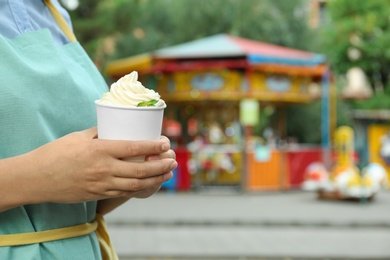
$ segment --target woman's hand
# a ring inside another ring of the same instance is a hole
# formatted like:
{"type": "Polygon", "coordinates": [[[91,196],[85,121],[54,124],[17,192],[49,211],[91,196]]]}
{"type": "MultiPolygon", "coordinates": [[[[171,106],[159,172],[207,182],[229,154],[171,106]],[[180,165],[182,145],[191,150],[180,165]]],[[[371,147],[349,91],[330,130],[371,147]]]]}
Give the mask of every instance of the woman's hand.
{"type": "MultiPolygon", "coordinates": [[[[150,187],[146,189],[136,192],[130,196],[133,198],[146,198],[152,195],[158,191],[161,187],[161,183],[150,187]]],[[[167,151],[162,153],[149,156],[146,157],[146,161],[167,159],[169,158],[176,159],[176,155],[174,151],[173,150],[169,150],[167,151]]],[[[162,135],[161,139],[166,141],[168,143],[170,142],[169,139],[162,135]]],[[[165,174],[168,174],[173,175],[172,171],[169,172],[165,174]]]]}
{"type": "MultiPolygon", "coordinates": [[[[139,191],[137,191],[122,197],[100,200],[98,203],[97,212],[104,215],[108,213],[114,209],[127,201],[131,198],[145,198],[149,197],[155,193],[160,189],[162,183],[158,183],[139,191]]],[[[176,156],[173,150],[170,150],[157,154],[146,156],[146,161],[150,161],[152,160],[159,161],[157,160],[175,159],[176,156]]],[[[160,138],[169,144],[169,139],[163,136],[160,138]]],[[[171,177],[172,175],[172,171],[165,173],[165,175],[171,177]]]]}
{"type": "Polygon", "coordinates": [[[73,203],[111,198],[126,197],[145,197],[149,196],[158,190],[162,183],[172,178],[172,170],[177,167],[174,154],[170,147],[169,141],[165,138],[152,141],[127,141],[105,140],[96,139],[97,135],[96,127],[83,131],[72,133],[39,148],[27,154],[31,167],[31,172],[26,177],[29,184],[26,191],[31,197],[31,203],[53,202],[60,203],[73,203]],[[145,156],[149,159],[144,162],[127,162],[120,158],[134,157],[145,156]]]}

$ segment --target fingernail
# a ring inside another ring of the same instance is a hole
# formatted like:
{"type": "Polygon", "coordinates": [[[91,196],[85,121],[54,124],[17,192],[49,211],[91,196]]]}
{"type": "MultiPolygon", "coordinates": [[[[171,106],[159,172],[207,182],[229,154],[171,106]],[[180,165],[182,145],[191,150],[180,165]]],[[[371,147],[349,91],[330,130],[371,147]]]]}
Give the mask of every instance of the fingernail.
{"type": "Polygon", "coordinates": [[[178,164],[175,160],[171,165],[170,169],[171,167],[171,170],[175,170],[173,169],[177,168],[178,164]]]}
{"type": "Polygon", "coordinates": [[[173,173],[171,172],[164,174],[164,179],[167,181],[173,177],[173,173]]]}
{"type": "Polygon", "coordinates": [[[165,151],[169,149],[170,147],[168,143],[164,143],[161,147],[163,151],[165,151]]]}

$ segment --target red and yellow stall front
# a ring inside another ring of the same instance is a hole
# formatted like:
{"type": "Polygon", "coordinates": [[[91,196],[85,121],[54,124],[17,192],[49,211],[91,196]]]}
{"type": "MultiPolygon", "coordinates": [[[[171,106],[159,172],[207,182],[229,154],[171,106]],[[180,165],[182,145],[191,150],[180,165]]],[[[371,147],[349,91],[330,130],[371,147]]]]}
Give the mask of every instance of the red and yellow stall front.
{"type": "Polygon", "coordinates": [[[320,148],[315,151],[297,148],[293,151],[280,150],[267,144],[257,142],[257,137],[253,135],[253,128],[259,121],[259,110],[269,106],[281,111],[277,131],[282,138],[285,131],[285,119],[282,107],[287,104],[304,105],[321,96],[321,81],[327,69],[324,58],[322,55],[232,36],[225,33],[162,49],[149,53],[110,62],[107,67],[107,74],[114,79],[118,78],[135,70],[139,72],[141,80],[145,86],[156,90],[166,102],[168,106],[165,112],[163,133],[171,139],[181,164],[176,175],[175,186],[179,190],[209,186],[229,186],[247,190],[288,188],[300,182],[300,177],[290,175],[298,167],[302,176],[305,164],[321,159],[320,148]],[[291,166],[298,160],[302,161],[299,165],[291,166]],[[299,156],[297,151],[301,151],[303,155],[299,156]]]}

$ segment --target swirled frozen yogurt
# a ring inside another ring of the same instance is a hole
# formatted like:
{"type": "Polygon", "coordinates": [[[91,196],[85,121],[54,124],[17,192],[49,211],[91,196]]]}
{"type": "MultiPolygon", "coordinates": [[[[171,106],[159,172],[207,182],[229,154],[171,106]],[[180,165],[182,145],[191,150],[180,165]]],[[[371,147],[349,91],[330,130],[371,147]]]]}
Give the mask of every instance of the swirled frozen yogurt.
{"type": "Polygon", "coordinates": [[[104,94],[103,95],[99,103],[110,105],[115,105],[129,107],[165,107],[166,105],[158,93],[151,89],[145,88],[142,83],[138,81],[138,74],[135,70],[129,74],[124,76],[110,86],[110,91],[104,94]]]}

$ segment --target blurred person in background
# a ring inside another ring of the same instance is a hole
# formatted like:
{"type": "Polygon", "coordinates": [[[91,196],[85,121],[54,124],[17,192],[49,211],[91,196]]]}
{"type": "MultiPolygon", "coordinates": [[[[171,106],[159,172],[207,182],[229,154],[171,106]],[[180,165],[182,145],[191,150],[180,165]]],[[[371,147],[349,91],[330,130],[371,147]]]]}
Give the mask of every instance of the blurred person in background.
{"type": "Polygon", "coordinates": [[[0,0],[0,209],[0,259],[117,259],[112,249],[102,216],[132,198],[146,198],[158,191],[162,183],[170,179],[177,163],[168,138],[153,141],[113,141],[97,139],[95,102],[108,88],[103,78],[74,36],[69,15],[56,0],[0,0]],[[120,159],[143,155],[147,158],[145,162],[127,162],[120,159]]]}

